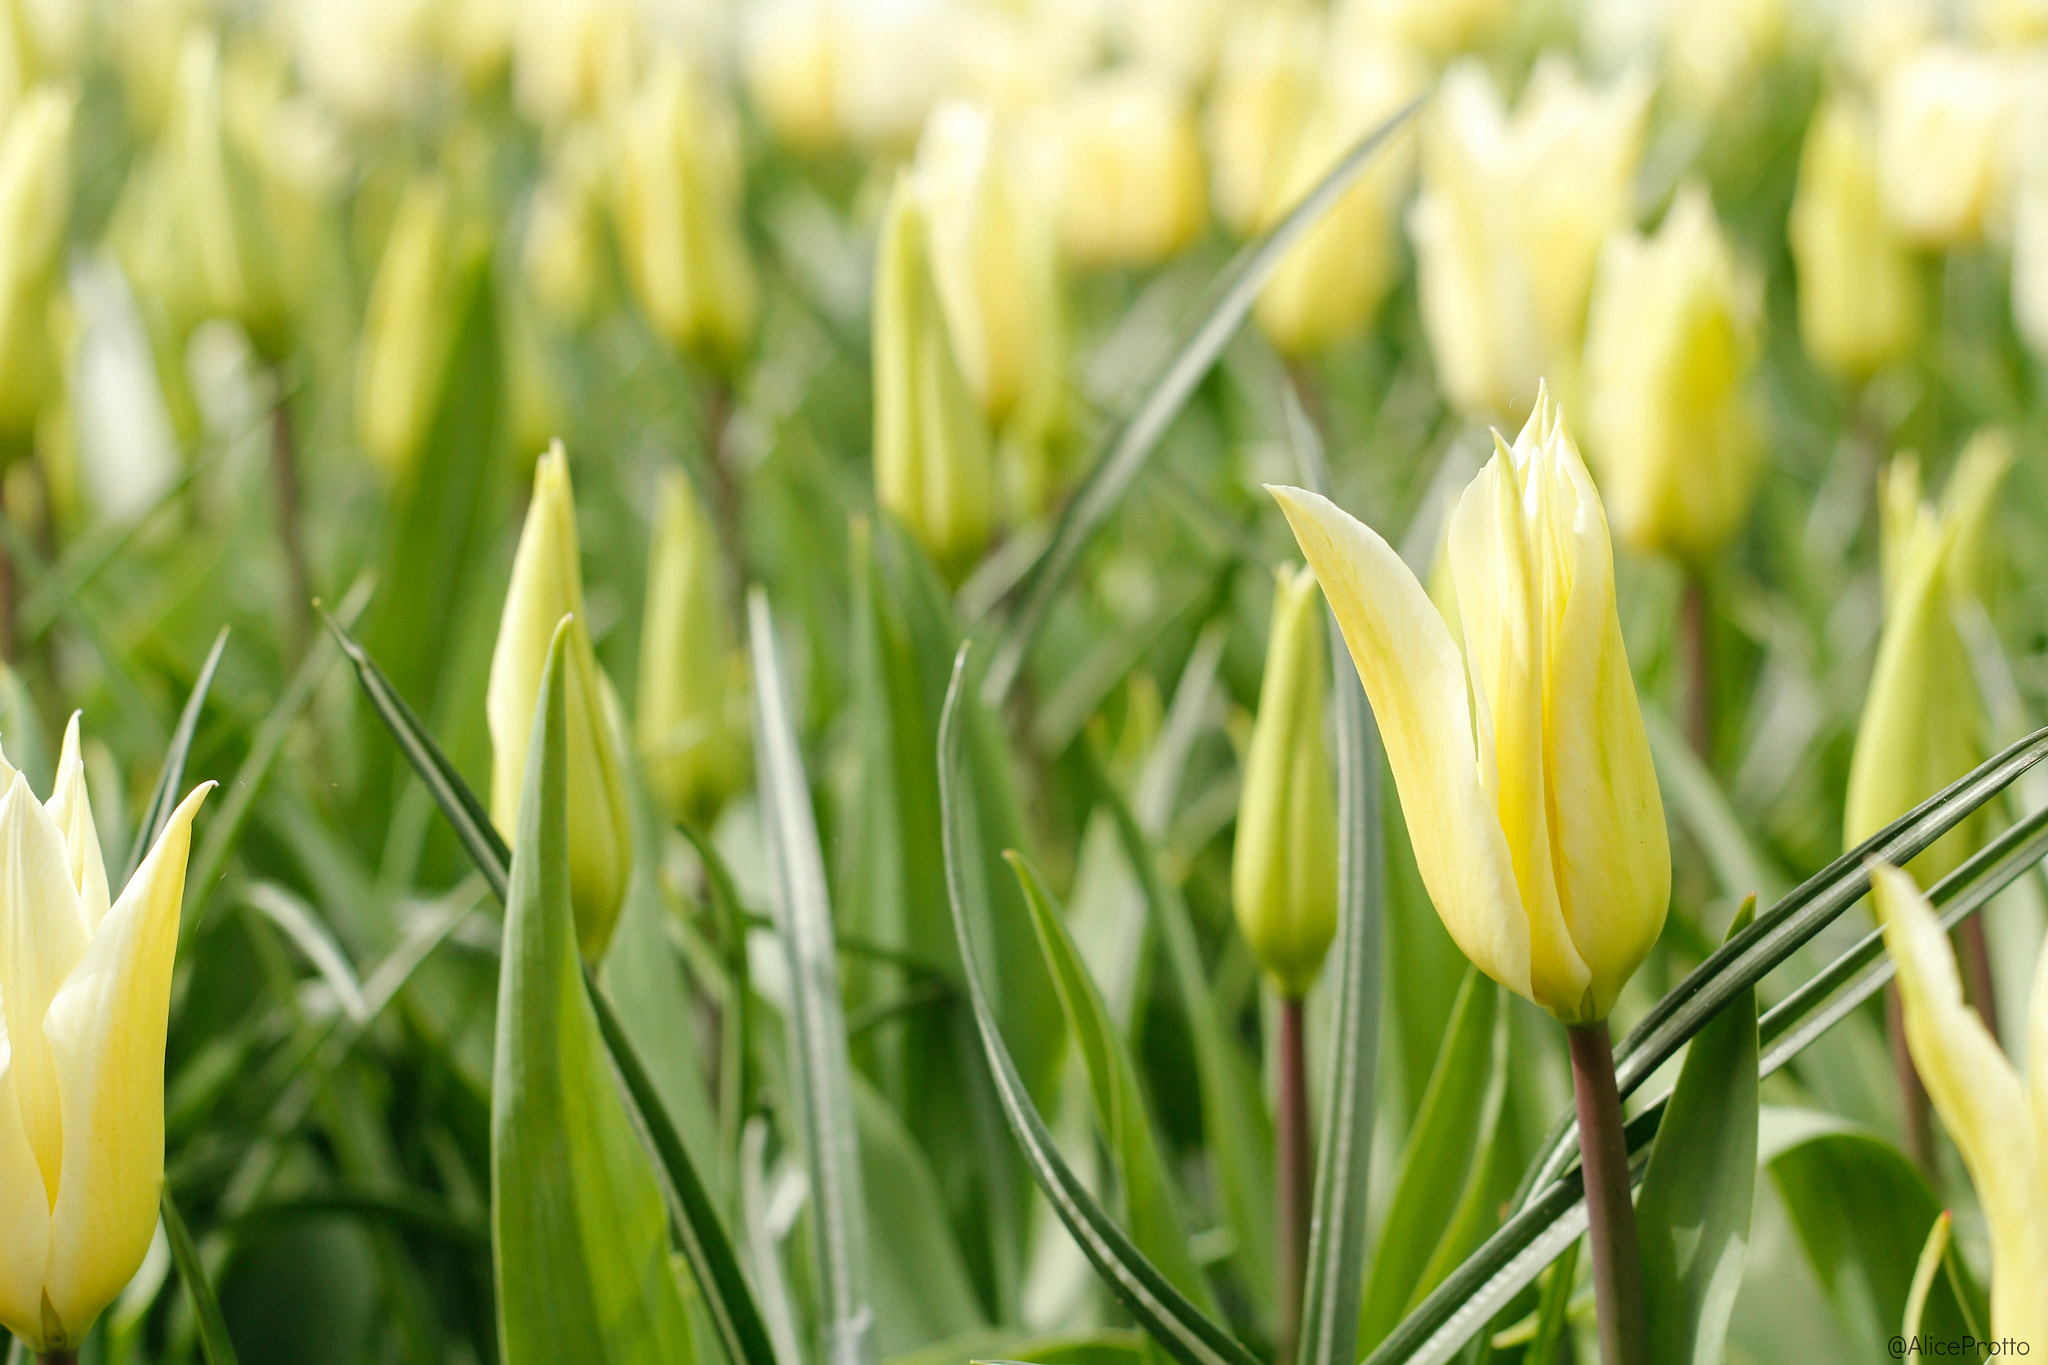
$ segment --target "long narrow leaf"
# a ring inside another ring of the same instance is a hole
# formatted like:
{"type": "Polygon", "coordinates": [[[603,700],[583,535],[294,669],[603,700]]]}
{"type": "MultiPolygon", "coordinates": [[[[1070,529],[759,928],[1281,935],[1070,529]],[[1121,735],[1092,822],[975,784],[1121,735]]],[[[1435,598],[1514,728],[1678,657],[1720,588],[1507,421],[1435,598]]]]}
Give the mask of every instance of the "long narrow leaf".
{"type": "Polygon", "coordinates": [[[1064,1162],[1002,1038],[984,986],[966,904],[965,871],[973,855],[968,847],[970,822],[961,775],[962,717],[968,650],[964,645],[957,656],[940,725],[940,766],[943,834],[948,895],[971,1005],[1000,1105],[1032,1172],[1052,1206],[1106,1284],[1146,1331],[1184,1365],[1258,1365],[1257,1359],[1222,1327],[1190,1303],[1132,1242],[1064,1162]]]}
{"type": "Polygon", "coordinates": [[[162,832],[180,798],[179,792],[201,711],[225,651],[230,629],[223,625],[203,663],[171,737],[157,782],[138,824],[136,837],[119,884],[125,885],[162,832]]]}
{"type": "Polygon", "coordinates": [[[193,1305],[201,1349],[208,1365],[236,1365],[237,1356],[227,1332],[219,1304],[206,1275],[202,1258],[167,1187],[161,1194],[160,1212],[173,1260],[193,1305]]]}

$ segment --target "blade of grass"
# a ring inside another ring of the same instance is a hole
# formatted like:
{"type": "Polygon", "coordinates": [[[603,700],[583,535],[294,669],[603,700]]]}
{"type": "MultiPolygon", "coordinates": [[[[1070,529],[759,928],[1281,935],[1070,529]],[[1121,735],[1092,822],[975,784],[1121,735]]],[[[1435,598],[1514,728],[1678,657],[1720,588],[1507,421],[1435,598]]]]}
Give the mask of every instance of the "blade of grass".
{"type": "Polygon", "coordinates": [[[207,1278],[202,1258],[167,1187],[161,1195],[160,1210],[173,1260],[193,1306],[201,1349],[208,1365],[236,1365],[237,1356],[228,1334],[216,1296],[207,1278]]]}
{"type": "Polygon", "coordinates": [[[136,836],[119,883],[125,885],[162,832],[180,798],[179,791],[201,712],[223,656],[229,635],[229,627],[223,625],[201,667],[169,742],[157,783],[139,821],[136,836]]]}

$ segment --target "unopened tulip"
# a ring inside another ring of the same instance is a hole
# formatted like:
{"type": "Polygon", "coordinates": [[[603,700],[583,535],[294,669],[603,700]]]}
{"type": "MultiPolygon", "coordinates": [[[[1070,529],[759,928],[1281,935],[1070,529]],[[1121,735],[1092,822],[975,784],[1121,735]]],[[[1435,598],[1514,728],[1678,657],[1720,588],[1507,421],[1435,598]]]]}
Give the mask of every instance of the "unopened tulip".
{"type": "Polygon", "coordinates": [[[2005,1056],[1977,1013],[1965,1003],[1953,950],[1938,917],[1908,873],[1878,863],[1872,870],[1873,895],[1902,999],[1906,1039],[1919,1074],[1976,1187],[1989,1235],[1991,1260],[1989,1337],[2030,1343],[2048,1340],[2048,960],[2037,963],[2028,1013],[2025,1077],[2005,1056]]]}
{"type": "Polygon", "coordinates": [[[571,896],[581,950],[588,961],[601,960],[616,920],[631,864],[631,833],[609,685],[597,662],[586,619],[574,503],[566,456],[558,441],[538,462],[531,503],[516,553],[489,675],[485,709],[492,745],[491,815],[494,826],[509,839],[514,832],[534,712],[554,630],[566,615],[573,618],[567,646],[569,856],[571,896]]]}
{"type": "Polygon", "coordinates": [[[885,211],[876,270],[873,314],[874,460],[877,497],[948,571],[962,571],[986,546],[993,517],[993,483],[989,433],[955,355],[931,263],[928,220],[907,174],[900,176],[885,211]]]}
{"type": "Polygon", "coordinates": [[[2014,98],[2005,64],[1997,56],[1947,44],[1932,44],[1892,68],[1883,81],[1878,99],[1878,153],[1883,200],[1888,217],[1906,237],[1922,245],[1942,247],[1974,242],[1982,237],[1988,216],[2002,205],[2014,98]]]}
{"type": "Polygon", "coordinates": [[[440,397],[456,323],[451,288],[455,272],[454,214],[449,187],[439,175],[426,175],[409,186],[400,202],[369,297],[357,370],[356,413],[358,433],[372,456],[393,482],[403,478],[415,463],[440,397]]]}
{"type": "Polygon", "coordinates": [[[1422,130],[1421,192],[1409,224],[1417,252],[1421,311],[1442,387],[1457,404],[1475,413],[1499,415],[1534,393],[1542,375],[1573,391],[1588,301],[1599,251],[1610,232],[1632,222],[1632,187],[1649,95],[1647,84],[1630,76],[1599,92],[1584,85],[1560,60],[1547,58],[1538,64],[1511,119],[1491,75],[1475,61],[1459,62],[1443,78],[1422,130]]]}
{"type": "Polygon", "coordinates": [[[670,470],[662,480],[650,556],[636,714],[638,743],[651,789],[673,818],[702,819],[714,811],[736,784],[744,764],[742,733],[745,705],[735,684],[736,653],[714,532],[688,476],[670,470]]]}
{"type": "Polygon", "coordinates": [[[750,98],[776,135],[800,151],[817,151],[845,144],[866,148],[901,149],[912,143],[953,73],[961,8],[938,0],[767,0],[748,7],[743,15],[742,57],[750,98]]]}
{"type": "Polygon", "coordinates": [[[1500,29],[1510,12],[1509,0],[1340,0],[1346,21],[1388,36],[1434,58],[1442,59],[1470,50],[1500,29]]]}
{"type": "Polygon", "coordinates": [[[1808,128],[1788,228],[1797,279],[1800,333],[1807,352],[1823,367],[1848,378],[1863,378],[1908,354],[1920,330],[1919,284],[1912,252],[1887,219],[1880,192],[1874,132],[1869,112],[1852,96],[1836,95],[1823,102],[1808,128]]]}
{"type": "Polygon", "coordinates": [[[1075,88],[1057,114],[1056,153],[1060,166],[1060,234],[1066,256],[1080,266],[1153,265],[1183,248],[1201,229],[1206,218],[1202,158],[1194,117],[1185,92],[1169,76],[1134,66],[1095,75],[1075,88]]]}
{"type": "Polygon", "coordinates": [[[648,37],[640,8],[630,0],[521,0],[512,36],[513,89],[516,103],[526,117],[544,128],[559,128],[577,119],[607,115],[631,87],[648,37]]]}
{"type": "Polygon", "coordinates": [[[141,1265],[157,1226],[164,1157],[164,1058],[170,995],[193,817],[213,783],[197,788],[176,808],[155,846],[113,900],[89,804],[75,715],[66,734],[52,798],[38,802],[22,774],[0,760],[0,1021],[0,1324],[37,1353],[68,1356],[141,1265]]]}
{"type": "MultiPolygon", "coordinates": [[[[1986,432],[1971,442],[1960,458],[1939,511],[1919,500],[1917,467],[1908,459],[1894,462],[1885,479],[1882,504],[1885,621],[1851,761],[1844,815],[1845,846],[1853,847],[1973,768],[1984,757],[1985,719],[1966,644],[1956,625],[1954,606],[1979,592],[1987,525],[1997,491],[2014,458],[2007,439],[1986,432]]],[[[1914,874],[1931,883],[1958,866],[1982,840],[1981,822],[1973,815],[1912,861],[1914,874]]]]}
{"type": "Polygon", "coordinates": [[[644,311],[673,346],[726,362],[741,353],[753,333],[757,286],[738,220],[741,174],[737,129],[726,104],[694,74],[685,60],[672,54],[659,59],[621,121],[615,177],[615,215],[628,278],[644,311]]]}
{"type": "Polygon", "coordinates": [[[1273,489],[1334,610],[1380,727],[1422,879],[1452,939],[1483,972],[1573,1026],[1603,1020],[1660,933],[1670,890],[1669,846],[1660,796],[1617,617],[1608,529],[1600,501],[1555,403],[1539,389],[1534,411],[1512,448],[1503,444],[1456,504],[1448,537],[1464,651],[1418,580],[1384,539],[1321,496],[1291,488],[1273,489]]]}
{"type": "Polygon", "coordinates": [[[1589,449],[1618,538],[1638,552],[1669,554],[1701,563],[1712,555],[1739,526],[1750,504],[1759,460],[1758,429],[1746,390],[1756,353],[1758,290],[1739,269],[1703,189],[1683,190],[1654,237],[1625,232],[1610,240],[1602,258],[1589,318],[1585,376],[1589,449]]]}
{"type": "Polygon", "coordinates": [[[0,439],[18,445],[27,441],[58,380],[59,366],[50,337],[50,303],[58,278],[70,199],[70,152],[73,98],[48,88],[34,91],[13,113],[0,136],[0,376],[0,439]]]}
{"type": "Polygon", "coordinates": [[[1335,933],[1337,897],[1337,830],[1333,773],[1324,728],[1327,658],[1322,594],[1309,568],[1280,574],[1256,719],[1244,768],[1233,855],[1233,903],[1238,926],[1255,958],[1287,999],[1301,999],[1313,984],[1335,933]]]}

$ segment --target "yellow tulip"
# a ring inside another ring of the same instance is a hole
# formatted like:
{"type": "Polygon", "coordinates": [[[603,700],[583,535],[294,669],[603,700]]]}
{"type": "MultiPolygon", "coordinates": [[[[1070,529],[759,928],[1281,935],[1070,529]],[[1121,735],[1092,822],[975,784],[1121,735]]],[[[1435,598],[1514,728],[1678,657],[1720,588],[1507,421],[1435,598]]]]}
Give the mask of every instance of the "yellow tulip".
{"type": "Polygon", "coordinates": [[[963,45],[957,33],[965,9],[936,0],[760,0],[742,13],[742,59],[750,98],[775,134],[794,148],[812,153],[845,144],[871,149],[900,149],[912,142],[946,85],[963,45]]]}
{"type": "Polygon", "coordinates": [[[451,287],[455,273],[454,212],[448,185],[439,175],[425,175],[409,186],[402,197],[369,296],[357,369],[356,412],[358,434],[387,477],[397,482],[411,471],[438,403],[457,321],[451,287]]]}
{"type": "Polygon", "coordinates": [[[1862,378],[1906,355],[1917,338],[1920,325],[1919,287],[1912,254],[1887,219],[1880,194],[1874,131],[1868,110],[1849,95],[1826,99],[1807,131],[1788,228],[1797,279],[1800,332],[1807,351],[1823,367],[1846,377],[1862,378]]]}
{"type": "Polygon", "coordinates": [[[558,441],[538,461],[532,499],[515,557],[488,680],[485,712],[492,743],[491,821],[507,839],[514,833],[535,709],[554,631],[565,616],[573,617],[567,647],[569,853],[571,898],[581,950],[588,961],[601,960],[615,922],[632,862],[631,831],[609,683],[597,663],[586,619],[573,494],[564,450],[558,441]]]}
{"type": "Polygon", "coordinates": [[[2005,63],[1995,55],[1939,43],[1927,46],[1889,70],[1878,96],[1878,156],[1883,200],[1888,217],[1908,239],[1927,246],[1952,246],[1981,239],[1988,216],[2004,203],[2009,128],[2016,106],[2005,63]]]}
{"type": "Polygon", "coordinates": [[[1617,536],[1637,552],[1670,554],[1700,562],[1710,557],[1739,526],[1749,506],[1759,462],[1759,432],[1745,389],[1756,357],[1757,282],[1740,272],[1704,189],[1684,189],[1654,237],[1618,234],[1604,251],[1590,311],[1585,372],[1590,452],[1617,536]]]}
{"type": "Polygon", "coordinates": [[[524,115],[542,128],[559,128],[578,118],[610,114],[614,103],[631,90],[648,37],[640,7],[628,0],[520,0],[510,41],[514,99],[524,115]]]}
{"type": "Polygon", "coordinates": [[[0,375],[0,438],[25,444],[59,380],[59,363],[51,339],[50,301],[57,283],[70,201],[69,163],[74,100],[69,96],[47,88],[35,90],[13,113],[0,137],[0,375]]]}
{"type": "Polygon", "coordinates": [[[184,799],[118,899],[112,899],[90,807],[75,714],[66,733],[52,797],[39,803],[23,776],[0,758],[0,1007],[0,1268],[0,1322],[36,1352],[74,1351],[102,1310],[136,1274],[156,1230],[163,1170],[164,1058],[170,993],[192,819],[213,783],[202,784],[184,799]]]}
{"type": "Polygon", "coordinates": [[[1461,61],[1445,74],[1423,125],[1421,159],[1422,191],[1411,212],[1422,317],[1443,389],[1457,404],[1476,414],[1501,414],[1533,393],[1543,375],[1572,394],[1596,261],[1609,232],[1632,222],[1632,184],[1647,108],[1648,84],[1631,76],[1602,91],[1590,90],[1558,59],[1545,58],[1536,68],[1511,119],[1491,75],[1474,60],[1461,61]]]}
{"type": "Polygon", "coordinates": [[[1473,48],[1500,29],[1511,12],[1510,0],[1339,0],[1347,21],[1381,32],[1434,58],[1446,58],[1473,48]]]}
{"type": "Polygon", "coordinates": [[[745,704],[735,683],[736,657],[715,536],[689,477],[673,469],[663,476],[650,556],[635,722],[649,786],[672,817],[701,819],[713,812],[738,782],[745,760],[743,737],[745,704]]]}
{"type": "Polygon", "coordinates": [[[1100,73],[1077,85],[1057,112],[1055,142],[1060,170],[1060,233],[1067,258],[1083,266],[1153,265],[1178,251],[1200,232],[1206,218],[1201,151],[1195,122],[1185,91],[1167,75],[1132,66],[1100,73]]]}
{"type": "MultiPolygon", "coordinates": [[[[1884,479],[1881,501],[1885,621],[1852,756],[1844,811],[1844,846],[1853,847],[1975,766],[1985,754],[1985,720],[1966,646],[1952,615],[1954,603],[1979,591],[1979,567],[1994,497],[2014,457],[2009,442],[2001,435],[1983,432],[1962,454],[1939,512],[1920,501],[1917,463],[1907,456],[1893,462],[1884,479]]],[[[1912,862],[1914,874],[1931,883],[1959,865],[1981,840],[1981,822],[1973,815],[1912,862]]]]}
{"type": "Polygon", "coordinates": [[[1324,728],[1327,658],[1322,600],[1313,572],[1306,568],[1279,576],[1258,710],[1245,763],[1233,854],[1233,902],[1237,923],[1254,956],[1288,999],[1300,999],[1311,989],[1335,933],[1337,895],[1337,828],[1333,774],[1324,728]]]}
{"type": "Polygon", "coordinates": [[[1989,1233],[1992,1266],[1990,1337],[2037,1343],[2048,1341],[2048,959],[2037,965],[2028,1012],[2025,1078],[2008,1061],[1976,1012],[1966,1005],[1949,937],[1910,874],[1880,863],[1872,867],[1873,896],[1902,997],[1907,1044],[1931,1100],[1957,1147],[1975,1184],[1989,1233]]]}
{"type": "Polygon", "coordinates": [[[1661,800],[1616,613],[1610,544],[1604,511],[1556,404],[1540,389],[1534,411],[1511,449],[1496,437],[1496,453],[1456,504],[1448,537],[1464,650],[1415,576],[1380,536],[1321,496],[1286,487],[1273,490],[1334,610],[1377,718],[1424,884],[1454,941],[1483,972],[1572,1025],[1602,1020],[1661,932],[1670,890],[1669,847],[1661,800]]]}

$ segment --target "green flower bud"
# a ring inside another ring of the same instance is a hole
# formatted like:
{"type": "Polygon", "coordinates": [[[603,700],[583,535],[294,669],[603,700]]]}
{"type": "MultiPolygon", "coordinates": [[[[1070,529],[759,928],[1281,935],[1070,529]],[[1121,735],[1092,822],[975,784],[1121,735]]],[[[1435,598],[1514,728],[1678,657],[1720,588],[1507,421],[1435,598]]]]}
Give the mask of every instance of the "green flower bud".
{"type": "Polygon", "coordinates": [[[451,197],[448,185],[438,174],[428,174],[408,186],[401,201],[369,297],[357,372],[356,417],[359,437],[387,476],[396,483],[413,467],[432,420],[445,375],[457,319],[451,293],[455,270],[451,197]]]}
{"type": "Polygon", "coordinates": [[[592,963],[602,958],[617,917],[631,863],[631,834],[610,685],[597,663],[587,625],[572,488],[564,450],[558,441],[538,461],[532,499],[515,557],[489,676],[485,710],[492,743],[491,818],[502,835],[513,836],[535,709],[554,631],[565,615],[573,618],[567,646],[568,782],[570,885],[580,951],[592,963]]]}
{"type": "Polygon", "coordinates": [[[1314,573],[1306,567],[1279,576],[1258,710],[1244,772],[1233,855],[1233,898],[1238,925],[1255,957],[1287,997],[1300,998],[1312,987],[1335,932],[1337,905],[1337,829],[1333,775],[1323,727],[1327,659],[1321,591],[1314,573]]]}
{"type": "Polygon", "coordinates": [[[51,342],[50,309],[70,200],[69,156],[73,113],[72,98],[47,88],[34,91],[14,113],[0,136],[0,375],[0,436],[15,444],[27,441],[59,378],[57,359],[51,342]]]}

